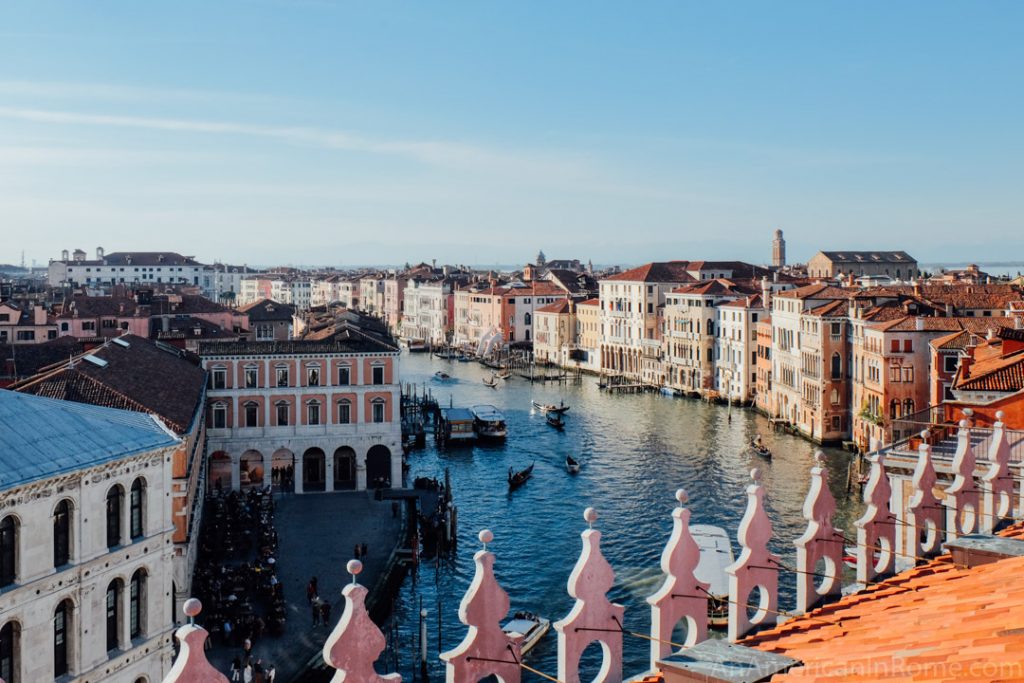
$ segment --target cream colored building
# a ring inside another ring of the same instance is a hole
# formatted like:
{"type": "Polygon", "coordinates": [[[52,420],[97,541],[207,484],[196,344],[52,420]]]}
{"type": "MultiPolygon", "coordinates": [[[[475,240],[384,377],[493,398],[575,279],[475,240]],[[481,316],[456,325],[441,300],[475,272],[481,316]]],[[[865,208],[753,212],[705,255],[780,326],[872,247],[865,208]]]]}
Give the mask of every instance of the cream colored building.
{"type": "Polygon", "coordinates": [[[549,362],[561,366],[569,365],[569,353],[575,342],[576,337],[575,304],[570,300],[564,299],[540,308],[535,311],[534,325],[535,329],[534,344],[534,355],[537,360],[549,362]]]}
{"type": "Polygon", "coordinates": [[[0,393],[0,468],[3,472],[0,511],[0,675],[7,683],[123,681],[129,683],[158,683],[171,667],[173,527],[170,500],[172,455],[179,441],[158,419],[149,415],[4,391],[0,393]]]}

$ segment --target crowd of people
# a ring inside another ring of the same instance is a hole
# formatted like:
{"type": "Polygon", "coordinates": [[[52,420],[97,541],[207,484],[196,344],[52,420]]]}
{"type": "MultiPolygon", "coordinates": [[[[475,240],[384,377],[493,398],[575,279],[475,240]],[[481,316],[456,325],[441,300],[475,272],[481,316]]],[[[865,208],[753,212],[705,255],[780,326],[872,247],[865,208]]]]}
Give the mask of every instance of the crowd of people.
{"type": "Polygon", "coordinates": [[[283,635],[286,617],[283,587],[277,576],[277,557],[278,539],[274,524],[274,505],[271,489],[251,489],[245,493],[216,491],[207,498],[200,540],[200,553],[193,579],[193,588],[205,607],[203,617],[212,639],[229,648],[238,648],[239,654],[232,663],[231,680],[246,683],[272,683],[276,674],[273,664],[262,661],[253,651],[263,637],[283,635]]]}

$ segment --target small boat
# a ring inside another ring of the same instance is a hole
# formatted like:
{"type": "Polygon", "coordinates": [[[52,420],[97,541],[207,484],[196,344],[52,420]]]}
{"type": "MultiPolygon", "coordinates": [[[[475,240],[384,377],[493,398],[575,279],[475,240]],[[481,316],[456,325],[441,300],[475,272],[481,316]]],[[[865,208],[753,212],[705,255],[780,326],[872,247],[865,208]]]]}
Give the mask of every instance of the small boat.
{"type": "Polygon", "coordinates": [[[766,446],[762,445],[752,445],[751,447],[754,453],[765,458],[770,459],[772,458],[772,453],[770,449],[766,446]]]}
{"type": "Polygon", "coordinates": [[[525,655],[528,651],[534,647],[549,629],[550,621],[527,611],[516,611],[512,619],[501,627],[505,634],[514,638],[522,638],[519,642],[521,655],[525,655]]]}
{"type": "Polygon", "coordinates": [[[462,363],[468,362],[473,359],[466,355],[459,355],[456,360],[459,362],[464,362],[462,363]]]}
{"type": "Polygon", "coordinates": [[[542,404],[533,400],[532,404],[535,409],[540,411],[543,413],[549,413],[564,414],[571,408],[563,403],[559,405],[549,404],[542,404]]]}
{"type": "Polygon", "coordinates": [[[572,455],[567,455],[565,463],[567,471],[571,474],[576,474],[580,471],[581,463],[570,456],[572,455]]]}
{"type": "Polygon", "coordinates": [[[525,469],[515,473],[510,466],[508,476],[508,486],[510,491],[514,490],[525,484],[527,480],[531,478],[534,467],[534,463],[525,469]]]}
{"type": "Polygon", "coordinates": [[[476,418],[470,410],[463,408],[442,408],[440,420],[440,437],[446,445],[452,446],[459,445],[470,445],[477,439],[477,433],[475,427],[476,418]]]}
{"type": "MultiPolygon", "coordinates": [[[[856,570],[860,549],[856,546],[845,546],[844,549],[843,562],[848,568],[856,570]]],[[[881,553],[878,549],[873,552],[873,561],[876,565],[881,558],[881,553]]]]}
{"type": "Polygon", "coordinates": [[[709,595],[708,608],[709,626],[713,628],[724,628],[728,625],[729,591],[728,577],[724,569],[733,563],[733,553],[728,534],[722,527],[696,524],[690,526],[690,533],[700,549],[700,560],[694,574],[698,580],[709,585],[708,591],[709,595]]]}
{"type": "Polygon", "coordinates": [[[565,421],[561,413],[548,413],[546,416],[546,421],[548,425],[556,429],[561,430],[565,428],[565,421]]]}
{"type": "Polygon", "coordinates": [[[498,383],[493,374],[490,379],[482,379],[483,384],[492,388],[497,388],[498,383]]]}
{"type": "Polygon", "coordinates": [[[439,371],[434,374],[434,378],[441,381],[445,381],[450,379],[451,377],[449,374],[442,371],[439,371]]]}
{"type": "Polygon", "coordinates": [[[497,379],[506,380],[511,377],[511,373],[508,369],[498,372],[495,376],[497,379]]]}
{"type": "Polygon", "coordinates": [[[679,391],[671,387],[666,386],[662,386],[660,389],[660,394],[671,397],[675,397],[679,396],[679,391]]]}
{"type": "Polygon", "coordinates": [[[474,418],[474,428],[478,437],[488,439],[504,439],[507,435],[507,428],[504,415],[498,409],[491,405],[481,404],[472,407],[470,410],[474,418]]]}

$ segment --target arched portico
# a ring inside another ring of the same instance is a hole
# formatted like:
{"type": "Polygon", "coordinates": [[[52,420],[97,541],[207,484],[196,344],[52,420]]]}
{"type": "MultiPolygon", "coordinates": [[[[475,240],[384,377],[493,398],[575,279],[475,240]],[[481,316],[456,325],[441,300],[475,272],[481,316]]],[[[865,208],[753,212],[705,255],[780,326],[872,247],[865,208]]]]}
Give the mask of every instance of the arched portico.
{"type": "Polygon", "coordinates": [[[302,462],[302,483],[303,491],[326,491],[326,459],[324,451],[318,447],[314,447],[306,450],[303,455],[302,462]]]}

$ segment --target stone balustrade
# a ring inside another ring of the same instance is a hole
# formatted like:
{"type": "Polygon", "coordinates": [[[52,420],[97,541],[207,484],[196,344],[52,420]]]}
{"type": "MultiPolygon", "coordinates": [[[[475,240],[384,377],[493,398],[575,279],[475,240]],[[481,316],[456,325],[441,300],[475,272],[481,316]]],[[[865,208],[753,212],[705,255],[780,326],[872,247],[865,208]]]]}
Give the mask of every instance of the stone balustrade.
{"type": "MultiPolygon", "coordinates": [[[[598,513],[590,507],[585,511],[581,553],[568,579],[567,592],[575,601],[568,615],[553,624],[557,635],[557,671],[543,677],[563,683],[578,683],[580,656],[591,643],[599,642],[604,656],[596,682],[623,683],[623,638],[638,637],[651,641],[650,669],[677,650],[694,646],[708,637],[709,586],[695,577],[701,551],[690,532],[687,494],[679,489],[672,515],[673,529],[660,558],[664,581],[648,600],[651,618],[650,634],[630,633],[623,628],[625,608],[607,599],[616,574],[601,552],[601,532],[594,528],[598,513]],[[680,622],[686,623],[686,642],[673,642],[673,632],[680,622]]],[[[909,561],[923,561],[940,552],[941,540],[992,528],[1024,512],[1020,488],[1010,475],[1007,436],[999,421],[988,454],[992,466],[979,483],[973,477],[975,463],[968,424],[961,422],[954,481],[944,492],[939,491],[929,445],[921,445],[912,485],[910,522],[898,522],[890,510],[891,488],[881,453],[870,456],[870,472],[864,492],[865,512],[856,522],[857,582],[863,587],[895,572],[897,523],[906,526],[917,541],[906,555],[909,561]]],[[[809,474],[809,490],[803,509],[808,527],[796,540],[796,570],[787,567],[768,549],[773,531],[765,505],[766,492],[758,469],[751,471],[752,482],[746,488],[747,506],[736,535],[741,554],[725,571],[729,578],[728,639],[735,641],[763,626],[774,625],[780,618],[809,610],[840,596],[844,535],[831,525],[836,504],[828,488],[828,473],[820,451],[809,474]],[[778,606],[779,574],[793,571],[797,574],[797,604],[793,614],[778,606]]],[[[468,629],[460,645],[441,654],[448,683],[472,683],[493,674],[504,683],[518,683],[528,666],[522,662],[521,635],[504,633],[502,626],[511,604],[495,573],[497,558],[487,547],[494,535],[486,529],[478,534],[483,547],[474,554],[475,573],[459,607],[459,619],[468,629]]],[[[343,590],[347,606],[323,647],[323,660],[335,670],[334,683],[400,683],[399,674],[378,674],[373,666],[386,646],[384,636],[368,616],[364,603],[367,591],[354,580],[362,566],[354,560],[347,563],[354,582],[343,590]]],[[[208,663],[202,649],[208,633],[192,623],[201,606],[193,598],[184,605],[190,622],[176,631],[181,651],[164,683],[219,683],[228,680],[208,663]]]]}

